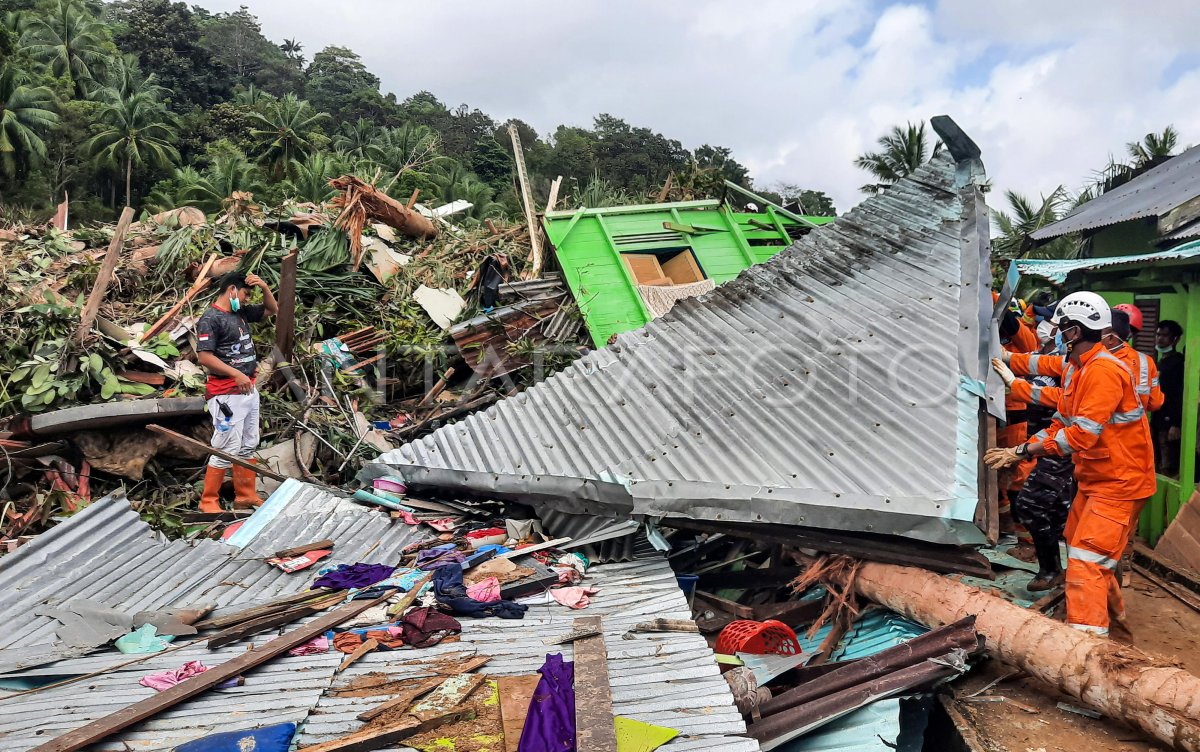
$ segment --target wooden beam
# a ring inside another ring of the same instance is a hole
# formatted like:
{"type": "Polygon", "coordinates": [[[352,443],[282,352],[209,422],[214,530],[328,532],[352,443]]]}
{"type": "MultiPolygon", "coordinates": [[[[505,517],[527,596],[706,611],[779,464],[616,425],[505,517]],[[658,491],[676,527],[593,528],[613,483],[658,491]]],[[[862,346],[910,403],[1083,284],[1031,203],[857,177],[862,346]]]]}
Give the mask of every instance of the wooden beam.
{"type": "MultiPolygon", "coordinates": [[[[580,752],[616,752],[617,745],[611,689],[608,672],[607,653],[603,634],[578,640],[574,644],[575,693],[576,699],[576,749],[580,752]]],[[[590,629],[602,631],[602,617],[580,617],[573,620],[575,630],[590,629]]]]}
{"type": "Polygon", "coordinates": [[[207,288],[211,281],[207,275],[218,258],[218,254],[212,253],[202,267],[194,283],[180,300],[138,338],[138,343],[143,343],[159,334],[181,310],[189,302],[198,294],[207,288]]]}
{"type": "Polygon", "coordinates": [[[275,344],[283,359],[290,360],[293,354],[295,334],[296,288],[297,277],[298,253],[294,251],[282,259],[280,270],[280,282],[278,290],[278,311],[276,315],[276,335],[275,344]]]}
{"type": "Polygon", "coordinates": [[[340,602],[344,597],[341,592],[335,592],[318,599],[308,601],[263,615],[228,627],[209,638],[206,645],[211,650],[235,643],[259,633],[281,627],[326,609],[340,602]]]}
{"type": "Polygon", "coordinates": [[[311,543],[283,549],[276,552],[271,556],[266,558],[279,558],[283,559],[290,558],[306,553],[317,550],[332,549],[334,546],[334,541],[330,539],[325,539],[311,543]]]}
{"type": "Polygon", "coordinates": [[[470,719],[474,717],[473,711],[464,710],[448,712],[422,720],[407,717],[396,724],[376,729],[368,729],[357,732],[326,742],[301,748],[298,752],[369,752],[390,746],[409,737],[432,730],[442,725],[470,719]]]}
{"type": "Polygon", "coordinates": [[[358,720],[365,722],[371,721],[389,711],[396,709],[407,709],[412,703],[440,686],[444,680],[439,677],[429,677],[414,686],[404,690],[401,694],[373,708],[363,712],[357,716],[358,720]]]}
{"type": "Polygon", "coordinates": [[[114,274],[126,234],[134,215],[134,210],[127,206],[122,213],[104,257],[95,282],[81,314],[80,323],[73,338],[77,344],[82,343],[90,331],[114,274]]]}
{"type": "Polygon", "coordinates": [[[74,752],[101,741],[132,725],[152,717],[186,700],[201,694],[307,642],[367,610],[384,603],[398,591],[391,589],[379,597],[369,600],[354,601],[326,615],[314,620],[235,658],[121,710],[82,726],[34,748],[34,752],[74,752]]]}
{"type": "Polygon", "coordinates": [[[221,616],[208,618],[193,625],[199,629],[221,629],[284,610],[297,603],[322,598],[334,591],[319,588],[314,590],[308,590],[275,599],[265,603],[221,616]]]}
{"type": "Polygon", "coordinates": [[[370,638],[363,642],[349,654],[335,670],[335,674],[340,673],[368,653],[373,651],[379,646],[379,642],[374,638],[370,638]]]}
{"type": "Polygon", "coordinates": [[[241,467],[250,469],[260,475],[283,482],[289,478],[277,473],[263,466],[233,455],[156,424],[150,424],[145,427],[151,431],[168,437],[183,445],[204,451],[221,458],[241,467]]]}
{"type": "Polygon", "coordinates": [[[741,619],[755,619],[756,616],[754,608],[740,604],[700,590],[696,590],[694,594],[695,599],[708,604],[713,607],[737,617],[741,619]]]}
{"type": "Polygon", "coordinates": [[[549,195],[545,212],[553,211],[557,203],[563,176],[559,175],[551,183],[549,195]]]}
{"type": "Polygon", "coordinates": [[[530,238],[531,251],[530,260],[530,267],[524,275],[526,279],[536,279],[540,277],[543,261],[539,230],[536,220],[531,190],[519,134],[515,125],[510,124],[508,129],[514,152],[514,157],[519,183],[521,197],[530,238]]]}
{"type": "Polygon", "coordinates": [[[534,693],[541,679],[539,674],[531,675],[498,677],[497,682],[505,752],[518,752],[520,739],[534,693]]]}
{"type": "Polygon", "coordinates": [[[570,542],[572,539],[568,537],[563,537],[518,549],[507,552],[496,557],[499,559],[509,559],[551,548],[563,545],[570,542]]]}

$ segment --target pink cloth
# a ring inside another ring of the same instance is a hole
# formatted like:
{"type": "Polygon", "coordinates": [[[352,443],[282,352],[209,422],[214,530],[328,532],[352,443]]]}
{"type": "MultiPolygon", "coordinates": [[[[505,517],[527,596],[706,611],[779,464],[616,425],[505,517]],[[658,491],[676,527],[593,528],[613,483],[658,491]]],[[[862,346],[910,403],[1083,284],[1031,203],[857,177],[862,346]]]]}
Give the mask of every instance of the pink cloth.
{"type": "Polygon", "coordinates": [[[168,689],[185,680],[209,670],[200,660],[194,660],[186,663],[177,669],[163,671],[147,675],[141,678],[139,682],[142,686],[148,687],[160,692],[168,689]]]}
{"type": "Polygon", "coordinates": [[[597,594],[599,590],[593,587],[564,587],[549,590],[550,594],[558,603],[573,609],[581,609],[586,607],[590,604],[590,600],[589,596],[597,594]]]}
{"type": "Polygon", "coordinates": [[[469,597],[481,602],[495,602],[501,600],[499,580],[495,577],[489,577],[465,588],[469,597]]]}
{"type": "Polygon", "coordinates": [[[399,512],[404,523],[412,526],[419,525],[420,521],[416,519],[412,513],[403,510],[399,512]]]}
{"type": "Polygon", "coordinates": [[[324,636],[319,636],[308,642],[289,650],[288,654],[294,656],[300,656],[318,654],[323,654],[329,650],[329,642],[328,638],[324,636]]]}

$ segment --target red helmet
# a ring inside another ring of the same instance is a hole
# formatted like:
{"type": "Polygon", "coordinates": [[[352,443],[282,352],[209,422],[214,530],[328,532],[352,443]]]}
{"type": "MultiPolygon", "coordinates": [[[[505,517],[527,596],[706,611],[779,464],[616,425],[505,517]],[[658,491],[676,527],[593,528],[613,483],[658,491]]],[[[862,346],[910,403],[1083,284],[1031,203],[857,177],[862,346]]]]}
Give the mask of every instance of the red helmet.
{"type": "Polygon", "coordinates": [[[1128,314],[1131,328],[1137,331],[1143,330],[1143,314],[1137,306],[1130,304],[1119,304],[1114,306],[1114,310],[1122,311],[1128,314]]]}

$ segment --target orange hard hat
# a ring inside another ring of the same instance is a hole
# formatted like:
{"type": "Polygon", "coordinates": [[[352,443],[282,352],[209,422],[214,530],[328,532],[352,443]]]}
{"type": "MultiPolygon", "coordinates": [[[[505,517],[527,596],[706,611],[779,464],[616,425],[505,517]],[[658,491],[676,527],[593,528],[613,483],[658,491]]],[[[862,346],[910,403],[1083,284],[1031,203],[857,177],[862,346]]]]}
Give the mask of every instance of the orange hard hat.
{"type": "Polygon", "coordinates": [[[1141,311],[1136,305],[1130,304],[1119,304],[1114,306],[1114,310],[1124,311],[1129,317],[1130,328],[1141,331],[1143,327],[1143,316],[1141,311]]]}

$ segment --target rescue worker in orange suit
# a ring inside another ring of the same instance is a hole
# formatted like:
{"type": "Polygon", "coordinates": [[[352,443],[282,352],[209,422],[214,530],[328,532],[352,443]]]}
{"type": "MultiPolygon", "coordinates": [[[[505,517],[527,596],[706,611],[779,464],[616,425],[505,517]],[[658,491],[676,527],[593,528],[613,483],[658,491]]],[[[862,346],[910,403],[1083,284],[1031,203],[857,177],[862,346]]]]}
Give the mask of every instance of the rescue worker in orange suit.
{"type": "Polygon", "coordinates": [[[1011,467],[1027,457],[1073,456],[1078,487],[1065,530],[1068,553],[1066,580],[1067,624],[1078,629],[1104,635],[1112,630],[1128,637],[1123,602],[1114,572],[1142,506],[1157,488],[1150,434],[1145,410],[1136,393],[1134,377],[1127,367],[1100,343],[1112,322],[1110,306],[1097,294],[1082,291],[1065,297],[1056,310],[1053,318],[1069,348],[1069,362],[1063,374],[1062,396],[1050,427],[1019,447],[990,449],[984,459],[991,468],[1011,467]]]}
{"type": "MultiPolygon", "coordinates": [[[[258,276],[234,271],[217,280],[218,295],[211,307],[201,316],[196,326],[198,363],[208,371],[205,391],[208,411],[213,424],[212,447],[252,462],[259,439],[259,394],[254,384],[257,362],[249,324],[262,321],[265,315],[276,315],[278,306],[269,286],[258,276]],[[262,290],[263,304],[249,305],[249,296],[253,287],[262,290]]],[[[208,461],[199,511],[206,513],[223,512],[218,495],[227,471],[232,465],[236,507],[253,507],[263,503],[256,491],[256,473],[251,469],[236,465],[214,454],[208,461]]]]}
{"type": "MultiPolygon", "coordinates": [[[[1021,462],[1011,473],[999,506],[1001,524],[1003,532],[1016,532],[1020,545],[1027,550],[1033,543],[1030,533],[1020,524],[1014,524],[1011,503],[1020,491],[1034,465],[1032,461],[1021,462]]],[[[1003,350],[1009,353],[1025,353],[1037,351],[1039,345],[1035,331],[1021,321],[1021,315],[1010,308],[1005,313],[1000,323],[1000,334],[1003,350]]],[[[1005,402],[1007,420],[1005,426],[996,437],[999,447],[1015,447],[1025,442],[1028,436],[1026,405],[1023,401],[1010,395],[1005,402]]],[[[998,295],[993,292],[993,298],[998,300],[998,295]]]]}

